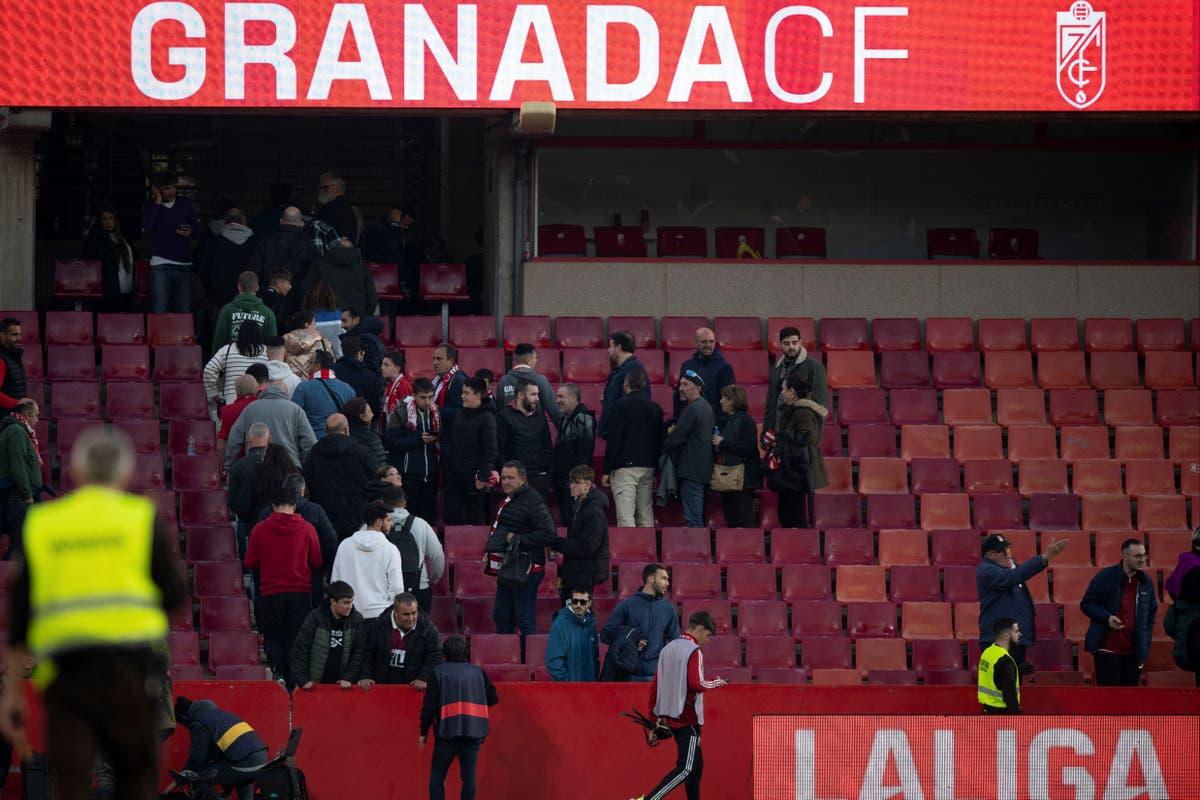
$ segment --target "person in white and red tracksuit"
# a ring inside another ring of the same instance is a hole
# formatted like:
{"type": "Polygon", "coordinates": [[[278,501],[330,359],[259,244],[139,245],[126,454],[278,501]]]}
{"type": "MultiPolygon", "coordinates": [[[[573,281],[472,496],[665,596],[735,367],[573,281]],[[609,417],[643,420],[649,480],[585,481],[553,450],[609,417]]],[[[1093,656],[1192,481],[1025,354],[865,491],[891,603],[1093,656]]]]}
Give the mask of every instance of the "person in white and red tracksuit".
{"type": "Polygon", "coordinates": [[[669,725],[679,753],[675,766],[654,789],[636,800],[662,800],[680,785],[684,785],[687,800],[699,800],[703,766],[703,758],[700,743],[701,728],[704,721],[703,696],[706,691],[726,685],[726,681],[719,677],[711,681],[705,679],[700,648],[714,635],[716,626],[711,614],[702,610],[689,616],[687,632],[665,646],[659,656],[657,672],[649,693],[653,716],[669,725]]]}

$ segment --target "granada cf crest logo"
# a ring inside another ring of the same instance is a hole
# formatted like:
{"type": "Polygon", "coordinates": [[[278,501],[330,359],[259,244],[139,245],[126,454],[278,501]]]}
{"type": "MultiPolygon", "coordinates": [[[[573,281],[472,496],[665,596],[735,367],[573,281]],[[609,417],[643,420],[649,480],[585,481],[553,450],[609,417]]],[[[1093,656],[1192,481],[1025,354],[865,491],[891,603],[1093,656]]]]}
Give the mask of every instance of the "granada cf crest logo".
{"type": "Polygon", "coordinates": [[[1106,13],[1094,10],[1091,4],[1085,0],[1076,0],[1066,12],[1057,12],[1057,86],[1062,97],[1070,104],[1079,109],[1086,108],[1097,100],[1105,88],[1106,36],[1106,13]]]}

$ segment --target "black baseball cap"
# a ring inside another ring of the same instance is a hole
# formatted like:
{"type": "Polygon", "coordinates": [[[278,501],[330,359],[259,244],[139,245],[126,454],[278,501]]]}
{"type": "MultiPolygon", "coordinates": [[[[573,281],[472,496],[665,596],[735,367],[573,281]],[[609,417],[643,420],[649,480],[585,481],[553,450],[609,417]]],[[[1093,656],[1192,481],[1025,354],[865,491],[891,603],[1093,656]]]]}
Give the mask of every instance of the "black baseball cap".
{"type": "Polygon", "coordinates": [[[990,534],[984,541],[982,547],[982,553],[985,555],[990,552],[1002,552],[1011,546],[1011,542],[1002,535],[998,534],[990,534]]]}

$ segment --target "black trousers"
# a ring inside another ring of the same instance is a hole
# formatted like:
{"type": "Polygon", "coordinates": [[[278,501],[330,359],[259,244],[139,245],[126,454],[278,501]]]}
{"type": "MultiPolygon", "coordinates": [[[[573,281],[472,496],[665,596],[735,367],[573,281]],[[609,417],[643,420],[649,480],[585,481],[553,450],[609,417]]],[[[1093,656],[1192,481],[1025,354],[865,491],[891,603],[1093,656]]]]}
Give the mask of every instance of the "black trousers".
{"type": "Polygon", "coordinates": [[[754,489],[733,492],[724,492],[720,493],[723,514],[728,528],[754,528],[759,527],[758,521],[755,516],[753,507],[754,499],[754,489]]]}
{"type": "Polygon", "coordinates": [[[277,678],[283,678],[290,689],[293,684],[290,668],[290,651],[305,618],[312,609],[312,598],[310,592],[283,592],[262,596],[259,608],[259,625],[264,637],[264,647],[269,665],[277,678]]]}
{"type": "Polygon", "coordinates": [[[475,474],[465,475],[447,474],[443,483],[443,512],[444,522],[448,525],[485,525],[485,495],[475,488],[475,474]]]}
{"type": "Polygon", "coordinates": [[[1096,686],[1138,686],[1141,670],[1134,654],[1118,654],[1097,652],[1093,654],[1095,669],[1096,686]]]}
{"type": "Polygon", "coordinates": [[[3,515],[3,531],[8,535],[9,541],[8,549],[3,556],[3,560],[11,560],[23,550],[23,528],[27,510],[32,506],[22,499],[16,490],[5,490],[0,493],[4,499],[0,503],[0,511],[3,515]]]}
{"type": "Polygon", "coordinates": [[[76,650],[55,659],[60,673],[44,693],[48,752],[57,800],[87,800],[97,752],[103,751],[114,772],[114,800],[145,800],[157,796],[158,710],[161,677],[165,672],[159,658],[147,648],[127,650],[99,647],[76,650]]]}
{"type": "Polygon", "coordinates": [[[778,492],[778,515],[781,526],[787,528],[807,528],[812,518],[812,511],[813,495],[797,491],[786,490],[778,492]]]}
{"type": "Polygon", "coordinates": [[[690,726],[672,730],[678,753],[676,765],[651,792],[645,795],[645,800],[662,800],[681,784],[685,787],[687,800],[699,800],[703,766],[703,759],[700,740],[700,726],[690,726]]]}
{"type": "Polygon", "coordinates": [[[433,526],[436,526],[436,505],[438,486],[438,476],[435,471],[430,480],[424,480],[419,476],[403,475],[403,486],[406,496],[406,502],[408,511],[433,526]]]}
{"type": "Polygon", "coordinates": [[[436,738],[431,764],[429,794],[430,800],[444,800],[445,794],[444,781],[455,758],[459,760],[461,783],[460,800],[474,800],[476,796],[476,766],[479,752],[483,739],[469,737],[453,737],[445,739],[436,738]]]}

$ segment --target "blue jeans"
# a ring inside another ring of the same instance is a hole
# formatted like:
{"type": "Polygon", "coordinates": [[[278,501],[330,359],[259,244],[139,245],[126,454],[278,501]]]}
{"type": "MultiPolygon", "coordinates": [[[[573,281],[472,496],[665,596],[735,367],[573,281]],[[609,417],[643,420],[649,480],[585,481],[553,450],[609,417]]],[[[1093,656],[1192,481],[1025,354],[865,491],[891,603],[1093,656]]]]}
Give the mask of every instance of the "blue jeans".
{"type": "Polygon", "coordinates": [[[679,479],[678,484],[679,492],[682,503],[686,525],[690,528],[706,528],[706,521],[704,515],[704,504],[706,485],[702,482],[686,479],[679,479]]]}
{"type": "Polygon", "coordinates": [[[191,313],[191,290],[192,264],[163,264],[152,266],[152,313],[191,313]]]}
{"type": "Polygon", "coordinates": [[[530,634],[536,634],[536,600],[539,586],[544,576],[544,570],[530,574],[523,584],[515,588],[509,588],[498,585],[493,612],[497,633],[504,634],[516,633],[518,628],[523,637],[530,634]]]}
{"type": "Polygon", "coordinates": [[[453,737],[445,739],[438,737],[435,741],[430,773],[429,796],[432,800],[444,800],[445,796],[444,782],[453,760],[457,757],[459,761],[462,788],[460,796],[461,800],[473,800],[476,796],[476,766],[482,739],[467,737],[453,737]]]}

